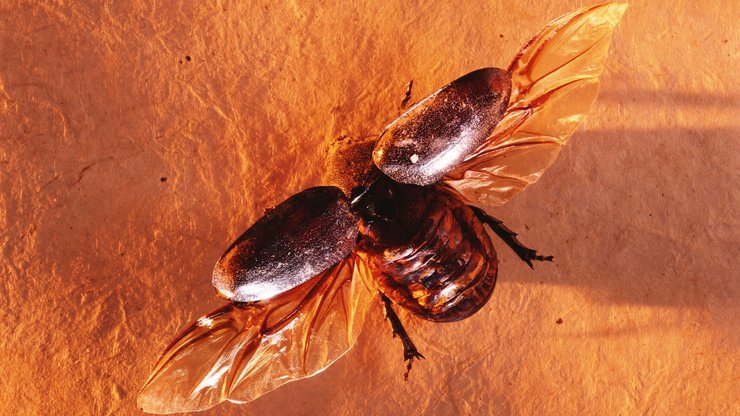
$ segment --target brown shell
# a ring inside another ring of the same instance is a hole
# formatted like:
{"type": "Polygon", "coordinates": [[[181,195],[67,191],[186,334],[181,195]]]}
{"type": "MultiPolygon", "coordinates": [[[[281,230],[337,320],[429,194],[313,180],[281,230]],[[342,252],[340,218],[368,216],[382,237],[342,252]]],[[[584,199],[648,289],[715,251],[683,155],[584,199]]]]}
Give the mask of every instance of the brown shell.
{"type": "Polygon", "coordinates": [[[340,189],[335,187],[313,187],[298,193],[269,211],[230,246],[215,266],[212,282],[221,297],[238,302],[251,302],[266,299],[290,290],[327,269],[348,255],[354,247],[357,233],[356,219],[350,209],[349,202],[340,189]]]}
{"type": "Polygon", "coordinates": [[[511,89],[511,78],[505,70],[494,68],[484,68],[472,72],[452,82],[414,106],[388,126],[378,140],[373,153],[373,161],[381,171],[397,182],[418,185],[429,185],[438,181],[461,162],[489,136],[501,119],[509,101],[511,89]]]}

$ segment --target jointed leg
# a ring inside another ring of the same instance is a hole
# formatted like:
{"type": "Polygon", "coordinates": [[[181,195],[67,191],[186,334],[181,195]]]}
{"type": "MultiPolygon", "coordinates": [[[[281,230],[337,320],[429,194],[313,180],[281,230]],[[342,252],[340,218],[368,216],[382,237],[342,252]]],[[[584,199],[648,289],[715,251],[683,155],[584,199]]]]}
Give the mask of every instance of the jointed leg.
{"type": "Polygon", "coordinates": [[[411,96],[413,84],[413,80],[410,80],[408,84],[407,85],[407,89],[405,93],[405,95],[399,107],[402,111],[406,108],[411,96]]]}
{"type": "Polygon", "coordinates": [[[425,358],[416,348],[401,323],[400,319],[392,308],[391,300],[382,293],[380,295],[384,305],[386,318],[389,320],[392,328],[394,339],[397,335],[401,340],[404,347],[404,359],[407,363],[407,369],[404,375],[404,379],[407,379],[412,366],[413,359],[421,359],[425,358]]]}
{"type": "Polygon", "coordinates": [[[553,256],[544,256],[538,255],[536,250],[524,246],[516,237],[518,234],[514,232],[507,227],[499,220],[487,214],[481,209],[476,207],[470,206],[470,207],[476,215],[483,223],[488,225],[506,244],[513,249],[515,253],[533,269],[533,260],[538,261],[552,261],[553,256]]]}

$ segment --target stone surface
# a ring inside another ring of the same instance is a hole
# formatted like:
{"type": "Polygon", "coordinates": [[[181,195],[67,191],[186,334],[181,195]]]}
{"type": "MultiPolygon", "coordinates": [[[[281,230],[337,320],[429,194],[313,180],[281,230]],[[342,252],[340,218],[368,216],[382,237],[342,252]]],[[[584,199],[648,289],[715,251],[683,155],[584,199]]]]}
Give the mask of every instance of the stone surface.
{"type": "MultiPolygon", "coordinates": [[[[395,118],[408,81],[414,79],[414,99],[422,98],[457,77],[481,66],[506,66],[518,49],[548,21],[585,3],[563,0],[536,4],[527,1],[430,4],[423,2],[332,2],[319,9],[302,2],[202,5],[145,2],[0,3],[0,312],[0,414],[136,414],[135,397],[162,351],[181,328],[220,305],[210,284],[211,269],[225,248],[267,209],[304,188],[321,184],[326,148],[338,135],[375,136],[395,118]]],[[[599,98],[592,114],[548,173],[536,184],[495,213],[527,243],[556,259],[531,271],[497,240],[501,263],[498,287],[489,304],[472,318],[455,324],[436,324],[400,315],[426,360],[418,363],[404,383],[401,344],[392,338],[378,306],[371,310],[357,348],[317,377],[285,386],[247,405],[224,404],[203,415],[268,414],[426,414],[739,414],[736,377],[740,372],[740,280],[735,263],[740,255],[740,125],[740,82],[737,75],[740,6],[735,2],[698,3],[681,0],[669,6],[655,0],[632,3],[616,33],[599,98]]]]}

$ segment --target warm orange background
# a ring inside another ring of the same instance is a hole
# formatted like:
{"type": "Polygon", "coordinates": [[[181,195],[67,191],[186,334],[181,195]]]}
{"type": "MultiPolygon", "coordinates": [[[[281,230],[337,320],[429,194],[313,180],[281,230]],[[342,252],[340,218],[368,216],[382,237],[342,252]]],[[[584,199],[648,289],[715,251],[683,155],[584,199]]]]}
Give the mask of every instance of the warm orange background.
{"type": "MultiPolygon", "coordinates": [[[[408,80],[414,79],[416,100],[469,70],[485,66],[505,66],[523,43],[551,19],[591,1],[434,3],[399,0],[329,4],[319,9],[306,2],[221,3],[207,7],[138,1],[32,5],[4,0],[0,6],[0,336],[0,414],[136,414],[135,397],[164,347],[183,326],[219,305],[210,284],[211,268],[228,243],[259,217],[266,208],[307,187],[320,184],[327,144],[338,135],[375,135],[395,117],[408,80]]],[[[616,33],[598,104],[553,168],[540,181],[495,214],[522,234],[522,240],[556,259],[531,271],[496,239],[502,261],[498,288],[489,304],[474,317],[456,324],[433,324],[401,316],[427,360],[416,365],[407,384],[402,381],[401,343],[392,339],[378,307],[372,310],[356,349],[315,378],[290,384],[247,405],[225,404],[203,414],[425,414],[740,414],[737,385],[740,372],[740,219],[740,88],[738,74],[740,2],[633,1],[616,33]]]]}

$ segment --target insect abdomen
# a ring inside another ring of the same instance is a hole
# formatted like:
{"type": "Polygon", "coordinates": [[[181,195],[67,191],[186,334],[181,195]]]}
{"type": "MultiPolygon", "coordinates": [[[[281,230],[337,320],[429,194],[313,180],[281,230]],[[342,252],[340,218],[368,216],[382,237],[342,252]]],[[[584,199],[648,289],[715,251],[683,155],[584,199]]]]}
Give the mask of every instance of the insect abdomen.
{"type": "Polygon", "coordinates": [[[466,205],[444,192],[434,190],[425,197],[426,208],[417,230],[406,243],[390,246],[379,243],[383,237],[364,243],[360,254],[368,257],[375,283],[382,292],[396,303],[427,319],[435,321],[453,321],[463,319],[471,315],[486,303],[493,290],[497,273],[497,263],[496,254],[490,240],[481,223],[466,205]]]}

